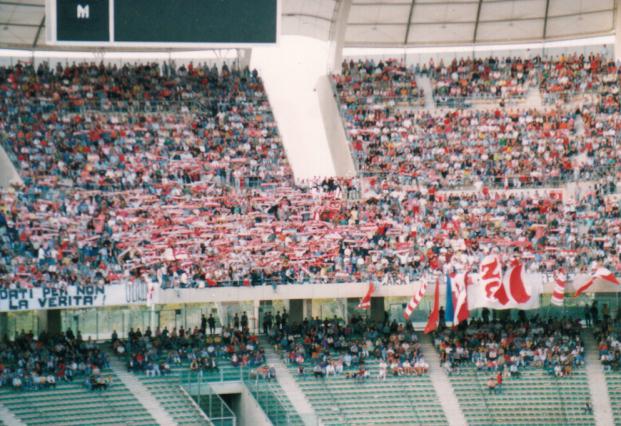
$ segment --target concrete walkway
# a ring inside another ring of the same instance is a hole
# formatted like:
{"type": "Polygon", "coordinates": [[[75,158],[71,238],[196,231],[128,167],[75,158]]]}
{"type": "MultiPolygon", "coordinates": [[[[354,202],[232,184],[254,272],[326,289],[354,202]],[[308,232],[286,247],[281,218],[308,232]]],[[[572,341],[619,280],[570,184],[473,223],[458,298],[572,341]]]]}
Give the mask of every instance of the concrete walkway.
{"type": "Polygon", "coordinates": [[[423,93],[425,102],[424,106],[427,111],[431,110],[435,108],[435,102],[433,96],[433,89],[430,78],[426,76],[416,75],[415,79],[418,87],[423,90],[423,93]]]}
{"type": "Polygon", "coordinates": [[[532,88],[532,87],[528,90],[524,106],[527,108],[534,108],[539,110],[543,108],[543,99],[540,92],[538,87],[532,88]]]}
{"type": "Polygon", "coordinates": [[[429,365],[429,373],[434,389],[443,409],[445,415],[450,426],[467,426],[467,422],[453,388],[446,374],[440,366],[440,358],[434,347],[430,336],[426,335],[422,335],[421,340],[421,348],[424,356],[429,365]]]}
{"type": "Polygon", "coordinates": [[[168,426],[177,424],[169,413],[165,410],[142,382],[131,373],[126,370],[126,365],[110,352],[106,352],[109,359],[111,368],[121,381],[159,424],[163,426],[168,426]]]}
{"type": "Polygon", "coordinates": [[[593,412],[596,424],[599,426],[606,426],[615,424],[611,407],[609,394],[603,367],[599,359],[597,345],[590,329],[582,331],[581,336],[585,344],[586,362],[585,366],[586,370],[593,408],[593,412]]]}
{"type": "Polygon", "coordinates": [[[3,425],[12,426],[26,426],[26,424],[18,418],[6,407],[0,402],[0,419],[3,425]]]}
{"type": "Polygon", "coordinates": [[[276,377],[282,388],[286,390],[288,396],[292,404],[306,425],[318,425],[323,426],[323,424],[317,415],[314,409],[297,383],[295,379],[287,367],[269,343],[264,342],[263,346],[265,350],[266,359],[268,364],[273,366],[276,371],[276,377]]]}

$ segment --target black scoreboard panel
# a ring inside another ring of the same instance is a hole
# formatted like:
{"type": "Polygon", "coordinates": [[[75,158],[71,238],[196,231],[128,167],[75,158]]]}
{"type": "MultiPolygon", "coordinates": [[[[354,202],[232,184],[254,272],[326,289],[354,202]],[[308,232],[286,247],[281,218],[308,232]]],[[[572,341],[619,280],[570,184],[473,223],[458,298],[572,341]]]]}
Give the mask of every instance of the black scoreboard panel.
{"type": "Polygon", "coordinates": [[[115,42],[164,42],[199,43],[203,42],[224,43],[276,43],[276,23],[277,11],[275,0],[115,0],[115,42]]]}
{"type": "Polygon", "coordinates": [[[57,41],[75,41],[82,42],[87,41],[104,42],[108,42],[110,38],[109,17],[109,2],[114,0],[56,0],[57,4],[56,13],[57,37],[57,41]]]}
{"type": "Polygon", "coordinates": [[[74,44],[100,46],[138,46],[148,43],[150,47],[160,45],[164,47],[178,45],[222,45],[235,46],[261,44],[273,44],[277,42],[278,28],[278,0],[47,0],[48,16],[57,25],[48,31],[48,43],[53,44],[74,44]]]}

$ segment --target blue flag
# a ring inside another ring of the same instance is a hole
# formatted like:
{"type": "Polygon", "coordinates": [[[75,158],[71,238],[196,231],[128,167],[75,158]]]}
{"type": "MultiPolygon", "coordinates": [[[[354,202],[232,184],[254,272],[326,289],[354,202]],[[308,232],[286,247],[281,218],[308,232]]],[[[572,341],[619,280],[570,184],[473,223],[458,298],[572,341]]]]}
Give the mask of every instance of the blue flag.
{"type": "Polygon", "coordinates": [[[446,279],[446,298],[445,321],[450,322],[454,321],[454,310],[452,292],[452,285],[451,278],[447,272],[446,279]]]}

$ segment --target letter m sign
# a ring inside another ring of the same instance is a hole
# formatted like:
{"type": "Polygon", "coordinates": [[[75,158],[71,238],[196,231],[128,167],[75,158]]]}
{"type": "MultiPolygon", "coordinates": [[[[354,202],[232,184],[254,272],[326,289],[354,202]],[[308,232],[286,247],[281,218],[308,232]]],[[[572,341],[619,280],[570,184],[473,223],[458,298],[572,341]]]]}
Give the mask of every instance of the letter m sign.
{"type": "Polygon", "coordinates": [[[77,18],[80,19],[88,19],[90,18],[90,14],[89,5],[81,6],[83,5],[78,4],[77,7],[77,18]]]}

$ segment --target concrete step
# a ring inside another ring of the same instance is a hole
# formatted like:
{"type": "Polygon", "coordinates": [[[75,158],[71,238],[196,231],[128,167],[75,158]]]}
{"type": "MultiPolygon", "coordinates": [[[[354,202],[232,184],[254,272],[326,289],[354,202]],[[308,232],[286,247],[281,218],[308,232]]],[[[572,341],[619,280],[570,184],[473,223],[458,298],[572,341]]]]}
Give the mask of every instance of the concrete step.
{"type": "Polygon", "coordinates": [[[430,335],[422,335],[421,340],[421,349],[429,365],[429,375],[436,394],[440,402],[450,426],[467,426],[467,421],[457,398],[452,385],[447,376],[440,366],[440,358],[434,347],[430,335]]]}
{"type": "Polygon", "coordinates": [[[266,360],[269,365],[273,365],[276,371],[276,377],[281,386],[285,391],[291,403],[306,425],[316,425],[323,426],[323,424],[317,415],[314,409],[305,395],[295,380],[291,373],[278,354],[277,354],[269,343],[266,341],[262,343],[265,350],[266,360]]]}
{"type": "Polygon", "coordinates": [[[613,425],[614,421],[608,388],[605,375],[599,357],[598,346],[592,334],[592,330],[588,329],[582,331],[581,335],[582,339],[585,344],[585,365],[593,409],[593,414],[597,425],[613,425]]]}
{"type": "Polygon", "coordinates": [[[111,351],[106,351],[110,362],[110,367],[115,373],[119,379],[129,390],[159,424],[164,426],[175,425],[177,424],[172,417],[162,406],[146,386],[136,377],[132,373],[127,372],[125,364],[116,357],[111,351]]]}

